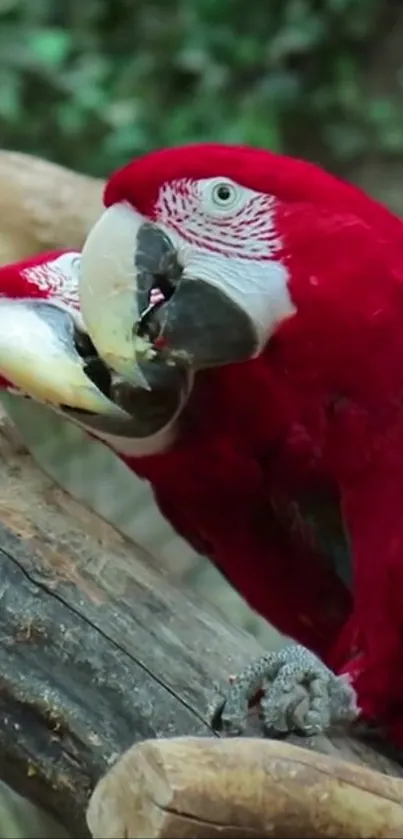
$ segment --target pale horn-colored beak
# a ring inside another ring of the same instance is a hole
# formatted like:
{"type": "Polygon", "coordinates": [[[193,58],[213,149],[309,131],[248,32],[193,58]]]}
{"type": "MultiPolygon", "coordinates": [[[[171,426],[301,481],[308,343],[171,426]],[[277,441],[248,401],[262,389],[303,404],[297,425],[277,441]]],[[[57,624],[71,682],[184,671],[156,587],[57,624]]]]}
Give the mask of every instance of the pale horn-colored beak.
{"type": "Polygon", "coordinates": [[[228,282],[228,268],[225,264],[222,278],[202,254],[201,258],[195,249],[183,247],[173,231],[147,219],[125,201],[108,207],[91,231],[83,248],[79,281],[80,308],[88,332],[102,359],[131,384],[151,389],[151,372],[158,359],[161,378],[165,364],[195,370],[242,361],[255,356],[259,349],[259,333],[248,306],[248,295],[239,293],[238,284],[228,282]],[[153,292],[161,293],[157,305],[153,304],[153,292]]]}
{"type": "Polygon", "coordinates": [[[173,282],[180,273],[175,246],[161,228],[151,222],[126,203],[122,202],[114,205],[105,211],[88,235],[82,251],[79,279],[80,310],[87,330],[99,354],[106,364],[135,386],[150,390],[151,386],[141,364],[151,362],[158,354],[150,340],[136,335],[136,328],[149,304],[151,290],[158,277],[171,278],[173,282]]]}
{"type": "Polygon", "coordinates": [[[88,338],[80,328],[79,319],[70,311],[47,301],[31,299],[17,300],[0,297],[0,374],[15,387],[36,400],[56,406],[63,406],[77,410],[112,418],[127,417],[126,413],[105,395],[88,374],[89,367],[85,352],[85,342],[91,348],[88,338]]]}

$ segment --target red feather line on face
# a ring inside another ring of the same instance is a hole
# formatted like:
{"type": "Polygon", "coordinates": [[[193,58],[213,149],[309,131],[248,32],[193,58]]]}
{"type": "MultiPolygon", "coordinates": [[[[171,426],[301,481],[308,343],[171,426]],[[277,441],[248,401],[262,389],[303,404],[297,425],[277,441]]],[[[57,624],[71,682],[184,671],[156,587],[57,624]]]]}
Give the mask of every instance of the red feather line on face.
{"type": "Polygon", "coordinates": [[[178,179],[161,186],[156,203],[153,208],[153,218],[181,237],[188,246],[199,248],[234,259],[246,257],[258,261],[269,261],[281,253],[281,243],[275,225],[275,199],[270,195],[258,195],[251,192],[248,200],[236,211],[227,216],[210,216],[203,209],[203,195],[200,189],[200,182],[183,179],[178,179]]]}
{"type": "Polygon", "coordinates": [[[53,251],[7,266],[0,266],[0,295],[13,299],[58,299],[65,304],[78,308],[78,280],[77,273],[72,270],[72,265],[79,259],[80,253],[73,251],[53,251]]]}

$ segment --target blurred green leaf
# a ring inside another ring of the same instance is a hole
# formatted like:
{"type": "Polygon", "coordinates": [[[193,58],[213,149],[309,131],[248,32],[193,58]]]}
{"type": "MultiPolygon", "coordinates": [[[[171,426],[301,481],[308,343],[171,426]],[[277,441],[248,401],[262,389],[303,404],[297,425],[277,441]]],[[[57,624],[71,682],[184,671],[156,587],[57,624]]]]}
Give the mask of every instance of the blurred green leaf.
{"type": "MultiPolygon", "coordinates": [[[[63,0],[0,0],[0,117],[2,145],[39,154],[100,176],[123,164],[131,156],[159,146],[207,140],[250,143],[313,158],[339,170],[373,147],[387,153],[403,153],[401,117],[392,114],[393,108],[387,97],[369,96],[364,78],[371,52],[390,27],[389,0],[270,0],[176,0],[63,0]]],[[[401,85],[402,70],[396,69],[396,83],[401,85]]]]}
{"type": "Polygon", "coordinates": [[[21,105],[21,89],[20,78],[16,72],[9,71],[3,74],[2,84],[0,86],[0,118],[7,121],[11,124],[15,124],[19,117],[21,105]]]}
{"type": "Polygon", "coordinates": [[[52,28],[38,30],[32,33],[27,40],[27,45],[30,52],[40,63],[56,68],[64,62],[71,48],[71,38],[68,32],[54,28],[52,28]]]}

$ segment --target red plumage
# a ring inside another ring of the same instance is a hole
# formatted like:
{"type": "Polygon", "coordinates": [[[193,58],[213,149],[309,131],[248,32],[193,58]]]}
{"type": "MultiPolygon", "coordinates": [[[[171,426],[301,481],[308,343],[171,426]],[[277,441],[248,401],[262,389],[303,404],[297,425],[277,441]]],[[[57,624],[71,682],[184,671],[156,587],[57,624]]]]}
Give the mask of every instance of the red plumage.
{"type": "MultiPolygon", "coordinates": [[[[124,199],[152,219],[161,184],[185,177],[193,179],[223,176],[275,198],[275,224],[281,246],[279,257],[288,270],[290,293],[297,313],[280,325],[256,360],[198,373],[190,400],[181,418],[181,433],[172,450],[150,457],[125,458],[131,469],[151,483],[160,508],[176,529],[198,549],[208,555],[256,610],[284,632],[319,654],[334,670],[352,672],[360,706],[366,715],[386,723],[395,742],[403,743],[403,678],[399,667],[403,651],[403,402],[403,224],[390,212],[353,187],[340,182],[314,166],[256,150],[235,147],[205,146],[159,152],[134,162],[111,178],[104,195],[107,206],[124,199]],[[351,594],[312,539],[308,526],[295,513],[299,497],[312,491],[331,498],[341,507],[351,547],[354,574],[351,594]]],[[[0,270],[0,293],[15,297],[52,297],[57,289],[27,281],[24,265],[0,270]]],[[[28,261],[30,265],[49,260],[54,254],[28,261]]]]}
{"type": "MultiPolygon", "coordinates": [[[[0,266],[0,296],[12,299],[34,299],[53,300],[55,296],[66,294],[66,275],[54,270],[58,263],[59,259],[65,255],[79,258],[79,252],[55,250],[27,258],[19,262],[0,266]]],[[[76,286],[74,296],[78,308],[78,287],[76,286]]]]}
{"type": "Polygon", "coordinates": [[[400,671],[403,649],[403,225],[394,215],[354,187],[342,183],[313,165],[242,147],[205,146],[165,150],[134,162],[111,178],[105,193],[105,205],[124,200],[157,221],[155,207],[161,185],[170,181],[225,176],[246,187],[275,197],[275,225],[282,244],[280,257],[289,274],[289,290],[297,312],[279,327],[256,360],[200,373],[183,420],[183,436],[169,453],[128,461],[133,469],[152,483],[159,506],[180,533],[212,557],[250,604],[281,630],[319,653],[330,666],[354,672],[359,703],[364,713],[392,725],[394,739],[402,740],[403,678],[400,671]],[[353,557],[353,598],[298,527],[293,531],[287,524],[287,515],[301,492],[312,490],[329,494],[341,505],[353,557]]]}

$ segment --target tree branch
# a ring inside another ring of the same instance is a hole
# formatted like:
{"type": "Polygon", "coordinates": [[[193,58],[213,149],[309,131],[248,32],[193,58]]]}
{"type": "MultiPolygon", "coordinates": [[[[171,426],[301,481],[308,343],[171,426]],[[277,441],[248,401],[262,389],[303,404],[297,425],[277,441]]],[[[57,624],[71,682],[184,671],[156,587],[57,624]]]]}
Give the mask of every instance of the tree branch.
{"type": "MultiPolygon", "coordinates": [[[[250,658],[263,652],[254,638],[224,623],[219,614],[192,593],[173,585],[152,557],[127,540],[99,518],[80,507],[40,472],[29,456],[14,440],[12,433],[0,436],[3,477],[0,488],[0,724],[1,772],[5,781],[58,817],[76,836],[85,833],[85,812],[91,791],[111,766],[133,743],[160,738],[206,736],[216,740],[209,726],[207,710],[213,682],[241,669],[250,658]]],[[[323,753],[371,766],[390,774],[401,775],[402,767],[358,740],[339,736],[295,741],[323,753]]],[[[209,798],[214,802],[218,787],[213,772],[209,798]]],[[[224,759],[228,752],[227,741],[216,739],[224,759]]],[[[249,734],[261,736],[252,717],[249,734]]],[[[266,741],[264,747],[279,747],[266,741]]],[[[132,794],[127,788],[129,807],[132,794]]]]}

